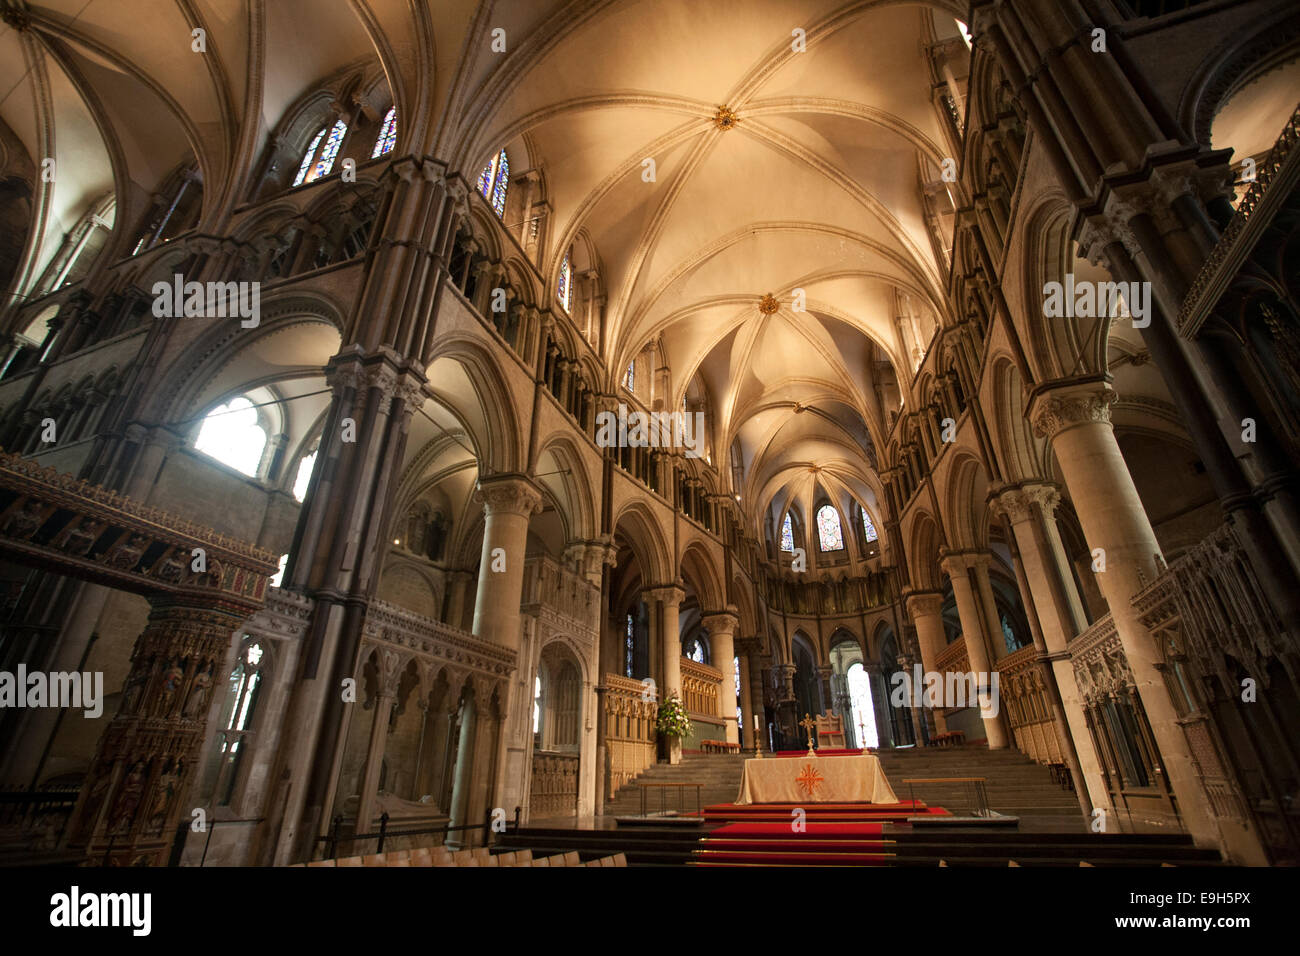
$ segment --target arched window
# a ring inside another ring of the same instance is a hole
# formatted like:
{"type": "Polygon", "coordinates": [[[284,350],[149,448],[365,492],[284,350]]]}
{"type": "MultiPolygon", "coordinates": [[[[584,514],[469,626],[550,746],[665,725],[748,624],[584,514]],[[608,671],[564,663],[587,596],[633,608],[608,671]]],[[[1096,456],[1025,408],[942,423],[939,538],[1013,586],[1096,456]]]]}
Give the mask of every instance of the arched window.
{"type": "Polygon", "coordinates": [[[394,106],[386,113],[379,135],[372,152],[372,158],[376,158],[389,152],[394,148],[397,129],[396,112],[394,106]]]}
{"type": "Polygon", "coordinates": [[[239,778],[239,770],[251,742],[249,738],[254,726],[260,689],[264,678],[263,670],[264,650],[260,643],[252,642],[243,646],[240,658],[230,676],[226,715],[220,748],[221,763],[216,792],[218,805],[226,806],[231,803],[239,778]]]}
{"type": "Polygon", "coordinates": [[[318,147],[326,132],[324,127],[314,136],[304,156],[299,169],[293,183],[295,187],[303,183],[308,172],[318,147]]]}
{"type": "Polygon", "coordinates": [[[865,536],[865,540],[870,543],[878,540],[878,534],[870,517],[864,508],[862,514],[863,524],[865,536]]]}
{"type": "Polygon", "coordinates": [[[793,528],[791,514],[787,512],[784,519],[781,530],[780,545],[780,549],[785,552],[794,553],[793,528]]]}
{"type": "Polygon", "coordinates": [[[635,391],[635,359],[628,366],[626,371],[623,384],[625,389],[631,392],[635,391]]]}
{"type": "Polygon", "coordinates": [[[707,645],[704,639],[700,637],[696,637],[687,642],[683,648],[683,656],[697,663],[703,664],[708,663],[707,645]]]}
{"type": "Polygon", "coordinates": [[[488,199],[499,218],[504,218],[505,201],[509,178],[509,165],[506,152],[503,147],[481,172],[476,185],[479,192],[488,199]]]}
{"type": "Polygon", "coordinates": [[[831,504],[827,504],[818,509],[816,516],[820,551],[827,552],[842,550],[844,546],[840,518],[837,510],[831,504]]]}
{"type": "Polygon", "coordinates": [[[329,130],[326,139],[326,129],[322,128],[313,139],[305,154],[293,184],[297,186],[316,181],[330,173],[342,142],[348,128],[346,123],[339,119],[329,130]]]}
{"type": "Polygon", "coordinates": [[[304,501],[314,469],[318,454],[318,450],[314,450],[309,455],[305,456],[300,460],[292,492],[295,499],[300,503],[304,501]]]}
{"type": "Polygon", "coordinates": [[[572,282],[570,258],[567,253],[562,260],[557,289],[557,293],[559,301],[566,311],[570,311],[572,292],[572,282]]]}
{"type": "Polygon", "coordinates": [[[195,443],[196,449],[250,477],[257,476],[267,440],[267,433],[259,422],[257,410],[247,397],[239,396],[211,410],[205,417],[195,443]]]}
{"type": "Polygon", "coordinates": [[[535,735],[540,732],[541,698],[541,681],[540,676],[535,677],[534,697],[533,720],[533,731],[535,735]]]}

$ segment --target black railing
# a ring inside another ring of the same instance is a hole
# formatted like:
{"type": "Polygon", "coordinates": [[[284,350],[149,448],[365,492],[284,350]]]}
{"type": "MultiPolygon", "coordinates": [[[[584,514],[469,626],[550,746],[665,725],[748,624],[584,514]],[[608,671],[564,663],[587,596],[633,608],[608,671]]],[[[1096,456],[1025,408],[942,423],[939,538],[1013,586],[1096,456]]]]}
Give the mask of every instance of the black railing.
{"type": "MultiPolygon", "coordinates": [[[[389,830],[389,813],[381,814],[379,831],[365,833],[345,834],[341,833],[344,820],[341,814],[335,816],[328,834],[317,838],[317,843],[325,843],[325,853],[320,859],[332,859],[337,857],[340,843],[376,839],[377,843],[374,853],[383,853],[386,840],[397,838],[442,834],[445,842],[446,835],[453,832],[482,830],[484,834],[483,844],[488,846],[493,832],[493,810],[487,810],[481,823],[453,825],[447,824],[437,827],[395,830],[389,830]]],[[[504,824],[505,830],[500,832],[519,831],[522,807],[516,806],[513,821],[504,824]]]]}
{"type": "Polygon", "coordinates": [[[58,846],[61,842],[81,789],[75,786],[29,791],[22,790],[0,791],[0,827],[13,828],[37,840],[52,840],[54,846],[58,846]]]}

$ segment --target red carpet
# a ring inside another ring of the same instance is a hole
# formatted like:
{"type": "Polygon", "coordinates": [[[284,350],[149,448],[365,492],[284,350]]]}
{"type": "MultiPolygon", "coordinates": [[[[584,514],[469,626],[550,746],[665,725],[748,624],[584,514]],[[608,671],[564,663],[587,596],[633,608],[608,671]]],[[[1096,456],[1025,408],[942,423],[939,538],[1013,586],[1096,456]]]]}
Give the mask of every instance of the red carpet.
{"type": "Polygon", "coordinates": [[[730,823],[737,822],[771,823],[788,827],[793,818],[793,810],[803,810],[807,823],[903,823],[909,817],[923,815],[950,815],[944,808],[931,808],[921,801],[903,801],[896,804],[834,803],[784,804],[754,804],[748,805],[718,804],[704,808],[701,815],[708,822],[730,823]]]}
{"type": "Polygon", "coordinates": [[[894,859],[894,842],[884,836],[884,824],[901,822],[909,816],[949,813],[943,809],[910,802],[886,805],[860,804],[819,804],[797,807],[808,813],[802,820],[792,815],[795,805],[779,804],[710,806],[703,811],[706,820],[729,821],[708,833],[695,855],[694,866],[888,866],[894,859]]]}

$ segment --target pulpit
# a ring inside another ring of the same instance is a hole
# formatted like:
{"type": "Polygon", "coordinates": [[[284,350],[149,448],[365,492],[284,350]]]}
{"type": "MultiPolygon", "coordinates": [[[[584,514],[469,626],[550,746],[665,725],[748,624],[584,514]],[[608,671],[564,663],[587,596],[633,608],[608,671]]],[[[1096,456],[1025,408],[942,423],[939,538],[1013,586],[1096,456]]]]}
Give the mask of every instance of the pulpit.
{"type": "Polygon", "coordinates": [[[847,747],[844,726],[844,721],[842,716],[835,713],[832,708],[828,713],[816,716],[815,720],[816,724],[818,748],[843,749],[847,747]]]}

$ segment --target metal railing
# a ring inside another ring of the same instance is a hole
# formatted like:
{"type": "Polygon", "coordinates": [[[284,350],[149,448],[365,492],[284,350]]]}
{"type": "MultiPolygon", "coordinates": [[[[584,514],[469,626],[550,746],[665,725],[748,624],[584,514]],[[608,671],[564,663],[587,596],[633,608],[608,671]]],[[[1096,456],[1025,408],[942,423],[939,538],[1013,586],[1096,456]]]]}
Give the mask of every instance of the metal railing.
{"type": "Polygon", "coordinates": [[[659,789],[661,796],[659,816],[664,816],[667,812],[665,790],[672,788],[677,788],[679,796],[677,813],[685,813],[684,794],[684,788],[694,787],[696,792],[696,817],[702,816],[701,790],[704,784],[697,782],[638,782],[640,798],[641,817],[646,817],[646,790],[652,788],[659,789]]]}
{"type": "MultiPolygon", "coordinates": [[[[389,830],[389,815],[386,811],[380,816],[380,830],[368,833],[342,834],[343,818],[341,814],[335,816],[329,833],[317,838],[316,842],[326,844],[326,852],[320,859],[337,858],[339,844],[345,842],[352,843],[363,840],[376,839],[377,843],[374,853],[382,853],[387,839],[442,834],[445,842],[446,835],[453,832],[484,830],[483,846],[488,846],[493,830],[492,809],[485,812],[483,822],[471,824],[452,825],[448,824],[436,827],[396,830],[389,830]]],[[[514,820],[506,824],[506,832],[519,830],[522,807],[516,806],[514,813],[514,820]]]]}

